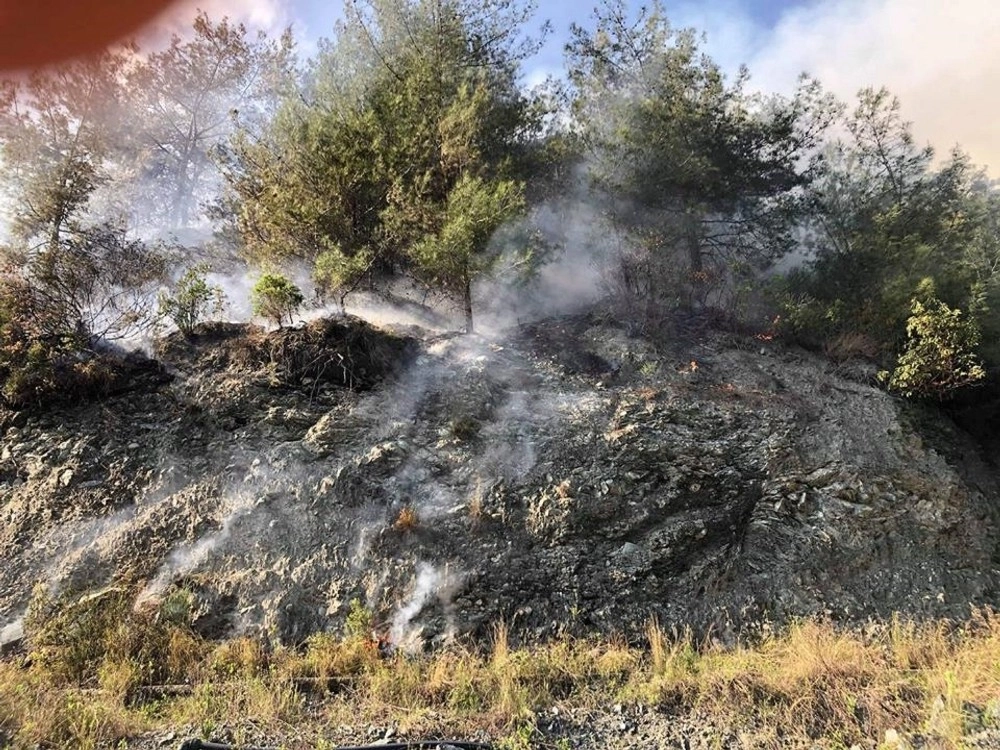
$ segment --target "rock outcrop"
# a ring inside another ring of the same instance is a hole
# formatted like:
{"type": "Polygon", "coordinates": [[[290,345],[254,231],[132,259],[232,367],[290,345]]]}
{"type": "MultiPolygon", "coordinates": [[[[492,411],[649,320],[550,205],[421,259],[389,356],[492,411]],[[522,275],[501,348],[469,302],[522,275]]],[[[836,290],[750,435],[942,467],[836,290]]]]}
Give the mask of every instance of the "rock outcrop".
{"type": "Polygon", "coordinates": [[[319,336],[283,332],[283,341],[255,341],[250,350],[212,338],[168,347],[164,363],[175,370],[174,381],[45,414],[7,414],[0,430],[0,625],[17,621],[38,583],[51,595],[80,596],[113,583],[131,586],[146,600],[181,586],[194,594],[196,626],[209,636],[259,627],[288,642],[341,626],[354,598],[367,602],[394,640],[419,645],[460,634],[480,634],[501,616],[523,637],[544,637],[563,632],[637,632],[649,618],[726,638],[801,614],[853,621],[891,615],[965,617],[971,607],[1000,601],[998,482],[973,442],[936,413],[903,403],[811,354],[723,334],[659,349],[591,316],[544,322],[502,340],[447,336],[416,342],[348,322],[319,336]],[[322,361],[363,361],[363,390],[317,366],[322,361]]]}

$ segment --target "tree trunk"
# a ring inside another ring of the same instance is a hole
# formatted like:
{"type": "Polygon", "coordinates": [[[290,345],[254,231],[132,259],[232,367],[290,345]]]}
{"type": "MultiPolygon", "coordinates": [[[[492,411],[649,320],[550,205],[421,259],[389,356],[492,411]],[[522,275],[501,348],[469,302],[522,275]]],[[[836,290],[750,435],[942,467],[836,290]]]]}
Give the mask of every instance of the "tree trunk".
{"type": "Polygon", "coordinates": [[[471,289],[471,282],[468,276],[466,276],[464,286],[464,294],[463,294],[465,318],[465,329],[466,333],[474,333],[473,313],[471,289]]]}
{"type": "Polygon", "coordinates": [[[689,289],[689,304],[692,309],[698,309],[704,307],[704,297],[707,279],[704,273],[704,263],[699,228],[700,221],[690,212],[687,217],[687,225],[685,231],[685,240],[689,263],[688,285],[689,289]]]}
{"type": "Polygon", "coordinates": [[[195,114],[189,126],[182,153],[178,161],[177,183],[175,185],[171,219],[174,229],[186,228],[188,223],[188,206],[192,182],[188,170],[192,166],[198,137],[197,120],[197,114],[195,114]]]}
{"type": "Polygon", "coordinates": [[[686,228],[685,237],[689,259],[689,271],[693,280],[702,273],[704,269],[701,244],[699,236],[698,227],[699,222],[697,218],[689,215],[686,228]]]}

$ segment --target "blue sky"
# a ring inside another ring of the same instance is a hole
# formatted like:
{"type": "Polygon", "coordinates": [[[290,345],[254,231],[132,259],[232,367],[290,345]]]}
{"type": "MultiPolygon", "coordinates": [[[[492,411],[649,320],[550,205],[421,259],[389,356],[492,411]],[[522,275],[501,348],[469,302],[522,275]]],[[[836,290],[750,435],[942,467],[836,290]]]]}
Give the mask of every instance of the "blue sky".
{"type": "MultiPolygon", "coordinates": [[[[689,16],[692,8],[708,5],[725,6],[725,5],[765,26],[772,26],[788,8],[806,4],[805,0],[740,0],[727,3],[667,3],[668,14],[672,16],[677,12],[689,16]]],[[[340,11],[341,3],[321,0],[291,0],[290,5],[295,15],[312,34],[322,35],[330,27],[340,11]]],[[[551,19],[557,29],[565,30],[573,20],[581,23],[585,19],[594,3],[583,3],[572,0],[546,0],[539,3],[538,17],[551,19]]],[[[642,2],[632,2],[633,7],[640,7],[642,2]]]]}

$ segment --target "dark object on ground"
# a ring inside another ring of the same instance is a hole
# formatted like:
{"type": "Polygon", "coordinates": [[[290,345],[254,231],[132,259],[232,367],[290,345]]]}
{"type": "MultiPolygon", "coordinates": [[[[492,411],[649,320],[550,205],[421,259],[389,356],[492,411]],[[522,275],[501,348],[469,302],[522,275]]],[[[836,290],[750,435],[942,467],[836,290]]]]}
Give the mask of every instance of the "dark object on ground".
{"type": "MultiPolygon", "coordinates": [[[[332,750],[491,750],[490,746],[479,743],[475,743],[448,741],[416,741],[411,742],[343,747],[337,747],[332,750]]],[[[203,741],[199,739],[186,740],[181,744],[179,750],[237,750],[237,746],[203,741]]],[[[278,750],[275,748],[269,748],[240,746],[239,750],[278,750]]]]}
{"type": "Polygon", "coordinates": [[[37,412],[60,408],[68,404],[90,403],[134,391],[150,392],[170,382],[173,378],[158,361],[149,358],[140,352],[125,352],[113,347],[103,347],[96,351],[67,352],[54,357],[40,367],[25,365],[17,375],[17,384],[12,386],[13,373],[8,369],[0,368],[0,384],[6,383],[5,393],[0,396],[0,405],[13,410],[25,410],[37,412]]]}
{"type": "Polygon", "coordinates": [[[268,331],[252,325],[224,323],[200,324],[190,337],[176,332],[166,338],[158,353],[162,360],[183,370],[228,370],[252,373],[267,372],[282,385],[295,386],[318,381],[357,390],[365,390],[374,386],[387,375],[405,368],[416,355],[418,347],[414,340],[383,331],[358,318],[346,316],[314,321],[300,327],[268,331]]]}

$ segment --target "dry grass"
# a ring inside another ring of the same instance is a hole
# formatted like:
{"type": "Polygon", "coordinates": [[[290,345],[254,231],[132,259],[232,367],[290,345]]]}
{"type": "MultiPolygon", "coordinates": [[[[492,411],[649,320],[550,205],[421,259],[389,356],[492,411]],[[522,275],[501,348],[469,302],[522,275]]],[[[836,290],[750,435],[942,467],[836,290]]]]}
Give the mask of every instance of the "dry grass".
{"type": "Polygon", "coordinates": [[[485,514],[485,489],[481,478],[477,483],[468,503],[468,516],[470,524],[473,528],[478,527],[483,521],[485,514]]]}
{"type": "Polygon", "coordinates": [[[0,743],[17,747],[103,747],[145,731],[192,724],[208,737],[220,727],[251,721],[254,729],[282,737],[294,725],[297,736],[321,736],[324,726],[363,721],[394,723],[402,731],[488,731],[495,736],[523,737],[541,710],[553,707],[603,708],[621,701],[695,712],[699,719],[750,738],[752,745],[843,747],[881,742],[888,730],[926,735],[936,747],[962,747],[968,734],[1000,720],[1000,616],[982,612],[960,626],[893,622],[863,631],[844,631],[822,622],[802,621],[757,643],[730,648],[695,641],[690,633],[670,634],[654,621],[648,624],[646,643],[631,646],[620,639],[560,641],[514,649],[507,627],[501,623],[482,647],[461,647],[418,658],[398,654],[386,657],[360,631],[344,638],[318,634],[297,649],[272,649],[259,638],[241,638],[213,645],[201,642],[182,627],[118,608],[115,596],[97,600],[122,620],[95,611],[35,621],[29,635],[35,654],[28,665],[0,661],[0,743]],[[188,684],[187,689],[149,703],[138,689],[166,679],[188,684]],[[76,637],[103,645],[84,649],[67,636],[55,640],[48,627],[76,623],[76,637]]]}
{"type": "Polygon", "coordinates": [[[50,677],[37,670],[22,670],[11,664],[0,663],[0,746],[5,746],[5,732],[14,748],[48,747],[89,749],[108,746],[122,737],[142,731],[148,727],[143,715],[126,709],[117,695],[71,686],[55,686],[50,677]]]}
{"type": "Polygon", "coordinates": [[[395,529],[402,532],[412,532],[419,526],[419,516],[416,510],[410,505],[406,505],[401,508],[394,524],[395,529]]]}
{"type": "Polygon", "coordinates": [[[557,496],[562,499],[567,499],[572,497],[572,483],[568,480],[564,480],[553,488],[557,496]]]}
{"type": "Polygon", "coordinates": [[[841,363],[858,358],[875,361],[881,353],[878,341],[869,335],[859,332],[849,332],[840,334],[825,342],[823,348],[824,354],[834,362],[841,363]]]}

